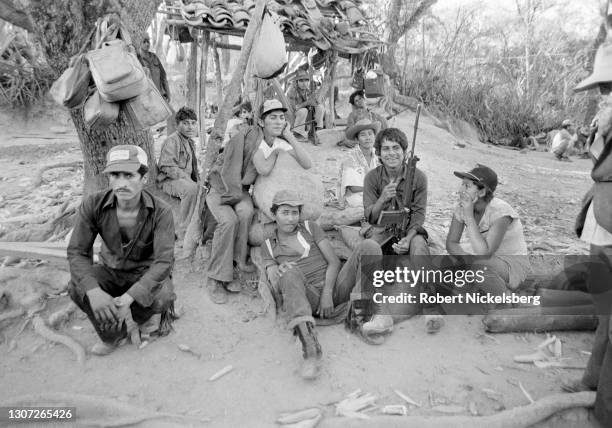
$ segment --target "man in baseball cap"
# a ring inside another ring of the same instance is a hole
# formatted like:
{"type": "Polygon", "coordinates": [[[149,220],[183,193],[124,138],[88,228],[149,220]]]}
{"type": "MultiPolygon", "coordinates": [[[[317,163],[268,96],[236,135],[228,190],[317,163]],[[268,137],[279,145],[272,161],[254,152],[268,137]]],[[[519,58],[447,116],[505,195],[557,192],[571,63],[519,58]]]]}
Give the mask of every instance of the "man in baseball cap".
{"type": "Polygon", "coordinates": [[[479,165],[471,170],[467,172],[461,172],[455,171],[453,174],[459,178],[471,180],[475,183],[480,187],[488,188],[493,193],[496,189],[498,182],[497,174],[490,168],[484,165],[479,165]]]}
{"type": "Polygon", "coordinates": [[[294,83],[286,94],[295,116],[293,125],[295,134],[302,140],[308,140],[308,135],[306,128],[306,123],[309,112],[311,112],[311,120],[313,120],[317,130],[323,128],[323,123],[325,111],[323,106],[318,104],[311,89],[311,78],[308,72],[303,69],[299,69],[296,74],[294,79],[294,83]]]}
{"type": "Polygon", "coordinates": [[[173,303],[175,299],[171,277],[174,261],[174,226],[172,212],[169,206],[144,189],[147,178],[148,159],[144,149],[134,145],[118,145],[109,150],[104,173],[108,175],[110,189],[85,196],[78,213],[67,252],[71,275],[69,292],[72,299],[87,315],[101,340],[90,351],[96,355],[105,355],[111,352],[128,336],[134,344],[140,344],[141,334],[148,335],[155,333],[161,336],[169,333],[173,317],[173,303]],[[93,262],[93,244],[98,234],[102,241],[98,265],[93,262]]]}

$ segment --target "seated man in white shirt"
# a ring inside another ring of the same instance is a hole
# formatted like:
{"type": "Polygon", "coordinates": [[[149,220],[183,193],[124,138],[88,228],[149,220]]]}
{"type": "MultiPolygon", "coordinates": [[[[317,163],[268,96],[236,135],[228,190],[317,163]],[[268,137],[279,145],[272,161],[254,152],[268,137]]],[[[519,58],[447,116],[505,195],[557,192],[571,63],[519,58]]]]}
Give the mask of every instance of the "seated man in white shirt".
{"type": "Polygon", "coordinates": [[[290,126],[286,119],[285,114],[287,110],[280,101],[274,99],[265,101],[262,107],[259,121],[264,133],[264,137],[254,155],[253,156],[253,163],[259,175],[269,175],[274,167],[278,156],[281,151],[285,151],[294,157],[300,166],[305,169],[311,168],[312,164],[310,157],[303,147],[300,145],[291,131],[290,126]]]}

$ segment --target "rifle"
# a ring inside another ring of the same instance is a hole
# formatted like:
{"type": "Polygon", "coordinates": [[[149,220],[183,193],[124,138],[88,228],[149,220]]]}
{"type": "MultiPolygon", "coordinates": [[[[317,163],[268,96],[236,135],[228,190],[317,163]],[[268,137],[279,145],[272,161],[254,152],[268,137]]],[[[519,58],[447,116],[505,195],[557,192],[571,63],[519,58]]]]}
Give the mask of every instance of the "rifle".
{"type": "MultiPolygon", "coordinates": [[[[395,113],[389,115],[384,118],[387,120],[389,120],[402,113],[411,109],[408,107],[395,113]]],[[[418,122],[418,115],[420,115],[420,103],[417,107],[418,112],[417,113],[417,124],[418,122]]]]}
{"type": "Polygon", "coordinates": [[[417,105],[412,144],[409,157],[406,163],[408,170],[406,179],[408,191],[403,196],[401,209],[395,199],[392,204],[392,210],[383,210],[378,219],[377,224],[382,225],[388,225],[392,235],[386,242],[381,245],[385,246],[399,242],[403,237],[405,230],[410,223],[412,211],[411,209],[412,203],[412,197],[416,188],[415,171],[416,173],[416,165],[419,159],[415,154],[415,149],[418,126],[421,109],[421,104],[417,105]]]}

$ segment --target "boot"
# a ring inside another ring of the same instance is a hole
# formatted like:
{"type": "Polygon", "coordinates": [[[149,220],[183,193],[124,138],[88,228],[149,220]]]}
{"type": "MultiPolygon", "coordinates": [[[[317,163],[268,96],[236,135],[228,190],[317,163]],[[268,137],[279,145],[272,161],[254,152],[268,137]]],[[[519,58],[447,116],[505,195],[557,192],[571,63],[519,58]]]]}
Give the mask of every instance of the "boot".
{"type": "Polygon", "coordinates": [[[318,377],[320,369],[320,361],[322,356],[322,352],[315,333],[314,326],[311,322],[301,322],[295,328],[295,332],[302,344],[303,354],[304,360],[301,367],[300,372],[301,377],[306,380],[312,380],[318,377]]]}

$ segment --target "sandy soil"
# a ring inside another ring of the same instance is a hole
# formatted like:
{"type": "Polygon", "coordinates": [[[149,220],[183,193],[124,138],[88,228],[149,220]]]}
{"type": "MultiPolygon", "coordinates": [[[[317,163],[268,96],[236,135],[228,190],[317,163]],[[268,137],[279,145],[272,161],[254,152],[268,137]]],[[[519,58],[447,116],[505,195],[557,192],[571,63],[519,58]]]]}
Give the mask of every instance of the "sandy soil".
{"type": "MultiPolygon", "coordinates": [[[[519,383],[536,399],[559,391],[560,380],[581,374],[581,370],[541,369],[512,362],[513,355],[530,353],[546,336],[542,334],[507,334],[485,337],[480,317],[451,317],[439,335],[426,335],[423,317],[417,316],[399,325],[383,347],[369,346],[340,326],[318,328],[319,338],[324,353],[322,377],[313,383],[304,382],[295,374],[301,358],[300,346],[288,332],[279,329],[268,317],[261,315],[262,300],[247,293],[231,298],[227,306],[212,305],[204,287],[204,272],[178,262],[175,279],[179,307],[183,315],[175,324],[174,333],[139,350],[129,345],[104,358],[91,357],[80,367],[66,347],[49,343],[28,328],[17,334],[21,321],[0,329],[0,401],[22,394],[57,392],[97,395],[156,410],[210,418],[205,426],[234,427],[271,427],[280,412],[322,405],[331,416],[334,403],[358,388],[378,396],[377,405],[403,403],[392,391],[399,389],[423,406],[410,409],[410,414],[432,414],[431,408],[442,405],[460,405],[466,414],[485,415],[528,403],[519,383]],[[229,364],[235,369],[214,383],[208,377],[229,364]],[[179,350],[178,344],[187,345],[201,357],[179,350]]],[[[581,198],[590,185],[590,161],[574,159],[573,163],[560,163],[546,153],[526,153],[470,142],[459,148],[454,137],[434,126],[428,118],[422,117],[417,150],[429,181],[428,221],[448,225],[458,183],[451,171],[471,169],[477,161],[495,168],[501,179],[497,194],[511,203],[521,214],[530,248],[557,254],[584,253],[587,247],[573,237],[572,226],[581,198]]],[[[80,185],[80,169],[58,170],[45,176],[44,187],[33,194],[27,190],[39,166],[49,162],[61,162],[79,157],[77,137],[52,140],[16,139],[4,131],[0,144],[0,221],[18,215],[34,214],[36,197],[42,198],[57,180],[74,189],[80,185]]],[[[590,333],[557,333],[564,344],[564,356],[584,365],[593,340],[590,333]]],[[[61,330],[88,348],[97,340],[89,321],[77,315],[61,330]]],[[[393,123],[411,134],[413,115],[406,112],[393,123]]],[[[69,301],[66,296],[51,300],[43,316],[69,301]]],[[[23,263],[17,267],[29,273],[52,268],[23,263]]],[[[575,421],[554,426],[577,426],[575,421]]],[[[45,134],[48,123],[36,130],[45,134]]]]}

